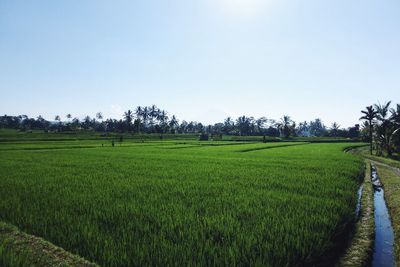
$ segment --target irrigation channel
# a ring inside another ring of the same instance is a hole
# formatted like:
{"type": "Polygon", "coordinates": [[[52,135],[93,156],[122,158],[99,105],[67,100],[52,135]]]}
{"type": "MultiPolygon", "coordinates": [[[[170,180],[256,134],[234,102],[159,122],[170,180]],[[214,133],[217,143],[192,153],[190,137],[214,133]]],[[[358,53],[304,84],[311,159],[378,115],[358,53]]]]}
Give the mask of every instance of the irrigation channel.
{"type": "Polygon", "coordinates": [[[385,200],[384,195],[384,189],[377,172],[376,167],[373,166],[371,170],[371,180],[373,184],[374,189],[375,227],[375,237],[374,250],[372,258],[372,267],[391,267],[395,266],[394,255],[394,234],[393,229],[388,210],[385,200]]]}

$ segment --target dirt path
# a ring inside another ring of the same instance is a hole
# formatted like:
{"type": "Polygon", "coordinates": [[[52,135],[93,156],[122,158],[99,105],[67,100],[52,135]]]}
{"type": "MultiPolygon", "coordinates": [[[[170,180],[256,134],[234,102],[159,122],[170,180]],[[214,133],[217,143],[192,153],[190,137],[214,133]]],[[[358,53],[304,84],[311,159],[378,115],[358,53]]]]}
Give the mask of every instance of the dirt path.
{"type": "Polygon", "coordinates": [[[376,165],[385,167],[390,169],[399,176],[400,176],[400,169],[396,167],[394,167],[390,165],[377,161],[369,159],[366,160],[369,161],[376,165]]]}

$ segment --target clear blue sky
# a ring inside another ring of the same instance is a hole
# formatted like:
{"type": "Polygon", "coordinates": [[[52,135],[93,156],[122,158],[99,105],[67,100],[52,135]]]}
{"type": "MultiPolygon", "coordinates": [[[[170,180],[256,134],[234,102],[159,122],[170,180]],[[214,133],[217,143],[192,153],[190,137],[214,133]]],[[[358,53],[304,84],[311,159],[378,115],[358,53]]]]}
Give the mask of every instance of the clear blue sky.
{"type": "Polygon", "coordinates": [[[68,113],[80,117],[101,111],[107,117],[120,118],[123,111],[142,105],[156,104],[183,119],[212,123],[223,120],[227,116],[251,115],[277,119],[286,113],[297,121],[321,118],[328,126],[333,120],[346,127],[358,122],[359,111],[368,104],[390,100],[400,104],[400,0],[178,0],[105,1],[97,0],[61,1],[48,0],[34,1],[0,0],[0,91],[1,95],[0,114],[26,114],[32,116],[42,115],[49,120],[57,114],[64,116],[68,113]]]}

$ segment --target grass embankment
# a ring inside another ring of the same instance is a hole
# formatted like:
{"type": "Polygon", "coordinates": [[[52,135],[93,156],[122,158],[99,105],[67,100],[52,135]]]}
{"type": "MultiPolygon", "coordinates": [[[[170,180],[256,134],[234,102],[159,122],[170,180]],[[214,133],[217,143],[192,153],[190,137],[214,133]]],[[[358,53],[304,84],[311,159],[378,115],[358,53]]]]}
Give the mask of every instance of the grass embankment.
{"type": "Polygon", "coordinates": [[[340,260],[338,266],[343,267],[359,267],[366,266],[369,262],[371,258],[373,250],[374,242],[375,225],[374,220],[374,209],[373,188],[370,177],[371,171],[370,165],[368,162],[363,185],[363,191],[361,201],[361,205],[360,216],[355,226],[354,235],[350,244],[350,245],[345,254],[340,260]]]}
{"type": "Polygon", "coordinates": [[[80,257],[67,252],[64,250],[40,238],[19,231],[16,227],[0,222],[0,266],[5,267],[22,267],[26,266],[37,267],[51,267],[55,266],[64,267],[96,267],[97,265],[86,260],[80,257]]]}
{"type": "Polygon", "coordinates": [[[375,155],[370,155],[369,147],[365,146],[363,147],[357,147],[353,149],[350,151],[349,152],[361,155],[362,156],[365,158],[375,161],[385,164],[389,165],[396,168],[400,168],[400,161],[393,158],[377,156],[375,155]]]}
{"type": "MultiPolygon", "coordinates": [[[[180,140],[199,140],[199,133],[172,134],[168,133],[161,134],[157,133],[145,134],[147,133],[130,133],[126,132],[122,133],[116,132],[98,132],[91,130],[61,131],[63,132],[46,132],[42,130],[24,131],[13,129],[0,129],[0,143],[4,142],[33,141],[37,142],[42,141],[62,141],[85,140],[100,140],[109,141],[113,140],[118,141],[121,136],[123,140],[140,141],[147,141],[180,140]]],[[[285,138],[270,136],[248,136],[226,135],[209,135],[210,140],[217,141],[269,142],[301,142],[324,143],[350,143],[359,142],[359,139],[354,139],[337,137],[295,137],[285,138]]]]}
{"type": "Polygon", "coordinates": [[[389,211],[391,218],[395,236],[395,255],[397,266],[400,266],[400,176],[397,172],[392,169],[382,165],[377,165],[377,169],[381,180],[384,186],[385,194],[385,198],[389,211]]]}
{"type": "Polygon", "coordinates": [[[382,157],[374,155],[370,155],[369,147],[362,147],[360,148],[356,148],[351,152],[361,155],[365,158],[375,162],[381,181],[385,187],[385,198],[388,209],[390,214],[395,236],[395,254],[397,266],[400,266],[400,161],[390,158],[382,157]]]}

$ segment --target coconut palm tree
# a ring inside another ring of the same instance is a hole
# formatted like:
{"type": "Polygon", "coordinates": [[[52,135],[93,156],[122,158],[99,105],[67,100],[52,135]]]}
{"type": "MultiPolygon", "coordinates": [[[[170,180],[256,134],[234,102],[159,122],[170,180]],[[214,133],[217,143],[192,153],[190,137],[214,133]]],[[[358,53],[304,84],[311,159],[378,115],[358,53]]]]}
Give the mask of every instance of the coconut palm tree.
{"type": "Polygon", "coordinates": [[[59,127],[58,131],[60,131],[61,125],[61,117],[58,115],[55,116],[55,121],[58,121],[58,129],[59,127]]]}
{"type": "Polygon", "coordinates": [[[96,113],[96,117],[98,120],[102,120],[103,118],[103,116],[101,112],[97,112],[99,113],[96,113]]]}
{"type": "Polygon", "coordinates": [[[264,127],[268,120],[266,117],[260,117],[262,118],[258,118],[255,122],[257,129],[258,134],[264,135],[264,127]]]}
{"type": "Polygon", "coordinates": [[[292,121],[289,115],[284,115],[278,123],[277,125],[279,129],[284,136],[284,137],[288,138],[290,135],[291,130],[290,127],[291,123],[292,125],[292,121]]]}
{"type": "Polygon", "coordinates": [[[336,137],[338,132],[340,129],[340,125],[335,122],[333,123],[332,123],[331,127],[330,131],[331,129],[331,134],[335,137],[336,137]]]}
{"type": "Polygon", "coordinates": [[[176,129],[179,125],[179,123],[175,115],[174,114],[171,118],[170,123],[169,121],[169,126],[171,133],[175,133],[176,131],[176,129]]]}
{"type": "Polygon", "coordinates": [[[376,118],[381,121],[384,121],[387,117],[389,114],[390,109],[391,101],[389,101],[383,104],[383,105],[379,103],[374,105],[374,109],[375,109],[377,113],[376,118]]]}
{"type": "Polygon", "coordinates": [[[66,117],[69,121],[72,117],[72,115],[71,114],[67,114],[66,117]]]}
{"type": "Polygon", "coordinates": [[[224,122],[223,131],[225,134],[229,134],[234,130],[235,124],[231,117],[227,117],[224,122]]]}
{"type": "Polygon", "coordinates": [[[165,132],[168,125],[168,119],[169,119],[166,111],[165,110],[161,110],[161,112],[159,109],[157,116],[157,120],[159,120],[159,124],[162,132],[163,133],[165,132]]]}
{"type": "Polygon", "coordinates": [[[136,118],[137,132],[140,133],[141,131],[141,126],[143,119],[142,121],[143,115],[143,110],[141,106],[137,106],[136,110],[135,108],[135,113],[137,120],[136,118]]]}
{"type": "Polygon", "coordinates": [[[133,112],[130,110],[126,111],[128,112],[124,112],[123,118],[124,116],[124,121],[126,122],[128,130],[129,132],[131,129],[131,127],[134,116],[133,112]]]}
{"type": "Polygon", "coordinates": [[[391,114],[390,119],[391,122],[393,127],[389,142],[390,147],[391,146],[395,146],[396,148],[396,136],[397,138],[397,150],[400,150],[400,140],[398,137],[400,133],[400,104],[396,104],[396,109],[392,108],[390,110],[391,114]]]}
{"type": "Polygon", "coordinates": [[[400,104],[397,104],[396,107],[396,109],[392,108],[390,110],[391,113],[390,120],[394,123],[400,126],[400,104]]]}
{"type": "Polygon", "coordinates": [[[365,115],[361,117],[360,120],[364,120],[368,122],[369,130],[370,151],[371,156],[372,154],[373,135],[373,123],[376,118],[378,113],[374,108],[372,105],[366,107],[366,110],[363,110],[360,112],[364,114],[365,115]]]}
{"type": "Polygon", "coordinates": [[[375,133],[375,142],[377,145],[377,154],[382,155],[385,150],[390,156],[391,154],[390,140],[393,130],[393,126],[392,122],[388,118],[390,111],[391,100],[383,104],[383,105],[379,103],[374,105],[375,109],[377,112],[377,120],[375,133]]]}
{"type": "Polygon", "coordinates": [[[147,124],[149,117],[149,109],[146,105],[142,110],[142,116],[144,127],[145,131],[146,130],[147,124]]]}

